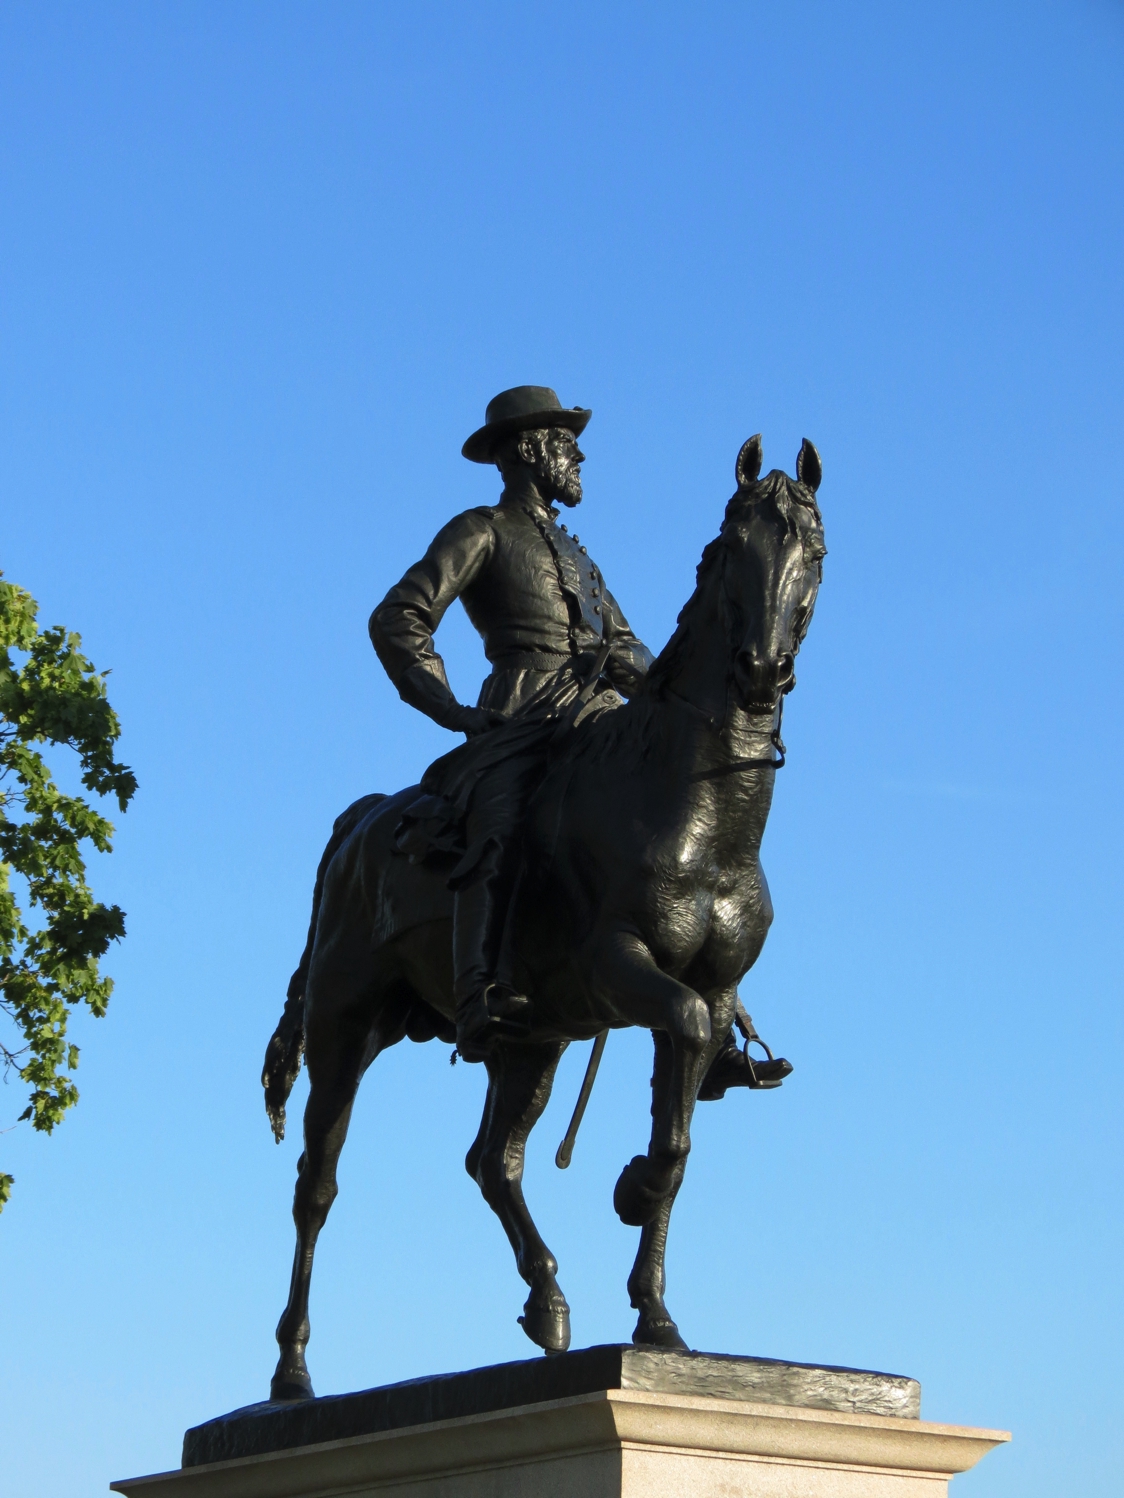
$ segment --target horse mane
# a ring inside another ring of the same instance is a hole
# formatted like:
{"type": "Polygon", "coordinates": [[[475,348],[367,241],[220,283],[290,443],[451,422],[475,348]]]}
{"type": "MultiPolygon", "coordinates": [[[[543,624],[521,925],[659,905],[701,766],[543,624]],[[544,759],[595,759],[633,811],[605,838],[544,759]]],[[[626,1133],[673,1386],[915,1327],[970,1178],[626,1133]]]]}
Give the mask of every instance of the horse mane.
{"type": "Polygon", "coordinates": [[[640,695],[658,696],[666,681],[676,673],[690,637],[693,624],[709,600],[713,582],[720,581],[726,554],[724,534],[730,510],[728,506],[722,529],[717,537],[706,545],[696,571],[696,587],[677,617],[676,629],[648,671],[640,695]]]}

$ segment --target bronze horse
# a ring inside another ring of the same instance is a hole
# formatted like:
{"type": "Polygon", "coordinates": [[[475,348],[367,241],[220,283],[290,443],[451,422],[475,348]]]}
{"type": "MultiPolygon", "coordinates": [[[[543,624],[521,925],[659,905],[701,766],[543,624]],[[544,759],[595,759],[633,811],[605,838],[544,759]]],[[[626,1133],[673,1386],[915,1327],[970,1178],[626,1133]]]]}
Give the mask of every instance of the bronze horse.
{"type": "MultiPolygon", "coordinates": [[[[676,630],[633,700],[575,727],[548,768],[527,818],[523,877],[510,921],[512,974],[532,1000],[532,1030],[525,1039],[498,1042],[486,1063],[489,1083],[483,1119],[465,1165],[503,1224],[530,1292],[520,1320],[532,1341],[549,1353],[569,1347],[569,1309],[556,1280],[557,1264],[528,1214],[521,1186],[526,1138],[548,1101],[555,1069],[567,1043],[628,1025],[651,1029],[655,1044],[651,1138],[646,1154],[634,1156],[617,1181],[613,1203],[622,1222],[641,1228],[640,1246],[628,1283],[638,1343],[686,1347],[663,1300],[666,1233],[690,1146],[690,1124],[700,1085],[734,1022],[738,983],[760,954],[773,913],[758,855],[773,792],[782,698],[794,685],[794,660],[811,620],[826,550],[816,496],[822,465],[813,444],[802,443],[795,481],[776,469],[760,480],[761,439],[744,443],[720,534],[706,548],[676,630]]],[[[336,1169],[360,1078],[379,1052],[404,1038],[452,1040],[451,896],[443,869],[394,854],[394,834],[412,791],[363,798],[339,818],[318,870],[308,943],[267,1054],[263,1081],[268,1112],[278,1139],[284,1130],[284,1106],[305,1052],[310,1082],[293,1210],[298,1235],[289,1300],[276,1332],[281,1351],[270,1398],[295,1400],[313,1395],[303,1352],[309,1338],[308,1297],[315,1242],[337,1192],[336,1169]]]]}

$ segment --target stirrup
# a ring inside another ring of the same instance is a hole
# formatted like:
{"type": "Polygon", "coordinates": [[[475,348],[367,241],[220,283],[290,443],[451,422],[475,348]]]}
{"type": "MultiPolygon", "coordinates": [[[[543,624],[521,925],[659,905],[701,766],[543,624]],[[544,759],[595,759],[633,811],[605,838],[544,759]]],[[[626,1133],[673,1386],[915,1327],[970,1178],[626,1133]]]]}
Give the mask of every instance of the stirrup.
{"type": "Polygon", "coordinates": [[[793,1070],[792,1064],[783,1058],[776,1058],[757,1032],[751,1018],[739,999],[737,1003],[735,1022],[743,1037],[742,1053],[748,1066],[750,1080],[748,1085],[751,1089],[760,1090],[772,1089],[781,1086],[783,1081],[793,1070]],[[755,1042],[766,1052],[766,1061],[755,1060],[750,1053],[750,1046],[755,1042]]]}
{"type": "Polygon", "coordinates": [[[506,983],[498,980],[487,985],[483,992],[484,1002],[491,1017],[499,1022],[526,1022],[531,1007],[529,998],[506,983]]]}
{"type": "Polygon", "coordinates": [[[458,1006],[456,1050],[466,1062],[485,1061],[496,1041],[526,1038],[530,1032],[529,1014],[531,1005],[528,998],[506,985],[494,982],[484,985],[464,1006],[458,1006]]]}

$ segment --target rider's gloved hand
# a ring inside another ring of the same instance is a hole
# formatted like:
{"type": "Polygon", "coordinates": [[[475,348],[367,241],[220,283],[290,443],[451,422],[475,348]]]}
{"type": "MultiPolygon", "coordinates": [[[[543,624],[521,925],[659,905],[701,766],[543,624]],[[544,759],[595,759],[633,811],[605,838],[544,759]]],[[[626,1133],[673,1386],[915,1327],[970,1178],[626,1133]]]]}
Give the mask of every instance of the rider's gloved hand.
{"type": "Polygon", "coordinates": [[[442,721],[442,726],[457,732],[463,732],[470,737],[486,732],[506,721],[502,714],[489,710],[457,704],[442,721]]]}
{"type": "Polygon", "coordinates": [[[454,696],[444,677],[444,671],[438,662],[433,670],[420,665],[411,666],[398,680],[396,685],[403,700],[423,712],[442,727],[471,736],[483,733],[507,720],[503,715],[495,711],[460,705],[454,696]]]}

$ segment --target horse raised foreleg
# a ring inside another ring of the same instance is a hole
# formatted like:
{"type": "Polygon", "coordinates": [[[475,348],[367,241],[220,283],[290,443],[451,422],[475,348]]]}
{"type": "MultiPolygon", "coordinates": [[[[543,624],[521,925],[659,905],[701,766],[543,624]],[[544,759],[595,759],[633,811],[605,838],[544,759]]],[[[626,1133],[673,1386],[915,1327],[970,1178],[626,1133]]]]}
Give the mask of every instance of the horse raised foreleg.
{"type": "Polygon", "coordinates": [[[336,1168],[346,1136],[356,1091],[364,1071],[378,1052],[402,1036],[401,1019],[372,1023],[368,1005],[321,1013],[314,1001],[309,1007],[306,1050],[310,1092],[304,1115],[305,1147],[299,1161],[293,1208],[297,1237],[288,1303],[276,1329],[280,1355],[271,1384],[270,1400],[294,1400],[314,1397],[304,1352],[310,1335],[308,1303],[315,1244],[337,1193],[336,1168]]]}
{"type": "Polygon", "coordinates": [[[653,1086],[653,1125],[648,1155],[634,1157],[621,1173],[614,1194],[614,1207],[624,1224],[642,1227],[654,1222],[666,1198],[677,1189],[690,1148],[690,1121],[712,1034],[708,1006],[696,991],[662,971],[641,939],[633,932],[615,931],[603,944],[595,965],[596,989],[627,1022],[665,1033],[669,1047],[668,1065],[657,1068],[653,1086]]]}
{"type": "Polygon", "coordinates": [[[549,1353],[565,1352],[570,1342],[569,1308],[556,1280],[557,1262],[538,1232],[525,1203],[521,1185],[527,1136],[546,1106],[564,1042],[537,1044],[497,1043],[486,1061],[490,1083],[479,1133],[466,1158],[466,1168],[501,1221],[515,1253],[518,1272],[531,1289],[519,1321],[529,1339],[549,1353]]]}

